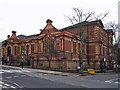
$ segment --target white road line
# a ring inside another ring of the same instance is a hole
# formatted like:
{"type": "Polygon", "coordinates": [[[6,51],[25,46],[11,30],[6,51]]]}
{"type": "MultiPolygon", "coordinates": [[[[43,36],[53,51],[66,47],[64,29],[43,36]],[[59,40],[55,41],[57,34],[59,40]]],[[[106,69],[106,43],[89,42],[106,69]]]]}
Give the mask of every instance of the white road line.
{"type": "Polygon", "coordinates": [[[8,78],[13,78],[11,77],[5,77],[8,78]]]}
{"type": "Polygon", "coordinates": [[[106,81],[104,82],[112,83],[112,81],[106,81]]]}
{"type": "Polygon", "coordinates": [[[117,84],[120,82],[113,82],[117,84]]]}
{"type": "Polygon", "coordinates": [[[12,71],[5,70],[1,70],[4,72],[13,73],[12,71]]]}
{"type": "Polygon", "coordinates": [[[3,73],[5,72],[1,72],[0,70],[0,74],[3,73]]]}
{"type": "Polygon", "coordinates": [[[9,87],[14,88],[15,88],[17,87],[11,86],[9,87]]]}
{"type": "Polygon", "coordinates": [[[120,84],[120,82],[116,81],[116,80],[120,79],[120,78],[115,78],[117,79],[113,79],[105,81],[105,82],[110,83],[120,84]],[[114,80],[115,80],[115,81],[114,82],[114,80]]]}
{"type": "Polygon", "coordinates": [[[4,85],[6,86],[10,86],[10,85],[5,83],[4,85]]]}
{"type": "Polygon", "coordinates": [[[18,76],[12,76],[16,78],[16,77],[20,77],[18,76]]]}
{"type": "Polygon", "coordinates": [[[32,71],[22,70],[2,70],[1,72],[0,70],[0,74],[7,72],[8,73],[16,73],[14,72],[21,73],[26,72],[30,72],[32,71]]]}
{"type": "Polygon", "coordinates": [[[21,75],[21,77],[27,76],[25,75],[21,75]]]}
{"type": "Polygon", "coordinates": [[[30,71],[22,70],[25,72],[32,72],[30,71]]]}
{"type": "Polygon", "coordinates": [[[4,83],[3,85],[5,85],[2,87],[9,88],[7,87],[13,88],[17,88],[8,84],[4,83]]]}
{"type": "Polygon", "coordinates": [[[3,88],[8,88],[5,86],[3,86],[3,88]]]}
{"type": "Polygon", "coordinates": [[[3,88],[17,88],[17,87],[21,88],[23,87],[21,87],[16,83],[14,81],[14,83],[10,81],[4,80],[5,81],[13,84],[17,86],[18,87],[11,86],[10,84],[9,87],[5,87],[8,86],[8,84],[7,84],[3,82],[2,81],[3,88]],[[6,85],[7,86],[5,86],[5,85],[6,85]]]}
{"type": "Polygon", "coordinates": [[[112,80],[116,80],[120,79],[120,78],[115,78],[117,79],[109,79],[112,80]]]}
{"type": "Polygon", "coordinates": [[[120,84],[120,82],[115,82],[113,83],[120,84]]]}
{"type": "Polygon", "coordinates": [[[11,70],[12,72],[16,72],[21,73],[23,71],[15,70],[11,70]]]}

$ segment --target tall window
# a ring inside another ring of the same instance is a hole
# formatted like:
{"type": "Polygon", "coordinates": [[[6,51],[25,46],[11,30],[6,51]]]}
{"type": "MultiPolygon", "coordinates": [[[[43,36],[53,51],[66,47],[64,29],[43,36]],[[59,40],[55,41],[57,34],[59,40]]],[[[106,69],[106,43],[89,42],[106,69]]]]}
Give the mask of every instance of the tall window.
{"type": "Polygon", "coordinates": [[[27,50],[27,56],[29,53],[29,45],[27,45],[26,52],[27,50]]]}
{"type": "Polygon", "coordinates": [[[44,48],[45,44],[44,46],[44,40],[43,43],[43,50],[44,52],[44,48]]]}
{"type": "Polygon", "coordinates": [[[59,50],[59,40],[57,40],[56,42],[57,46],[56,44],[57,47],[57,50],[59,50]]]}
{"type": "Polygon", "coordinates": [[[31,47],[31,53],[34,53],[34,44],[32,44],[31,47]]]}
{"type": "Polygon", "coordinates": [[[41,52],[41,43],[38,43],[38,52],[41,52]]]}
{"type": "Polygon", "coordinates": [[[49,40],[45,40],[43,44],[43,50],[46,52],[55,50],[54,49],[54,40],[52,39],[47,39],[49,40]]]}
{"type": "Polygon", "coordinates": [[[80,43],[78,43],[78,53],[80,50],[80,43]]]}
{"type": "Polygon", "coordinates": [[[85,52],[85,46],[83,46],[82,51],[83,55],[85,52]]]}
{"type": "Polygon", "coordinates": [[[17,54],[20,54],[20,49],[18,45],[17,50],[17,54]]]}
{"type": "Polygon", "coordinates": [[[101,45],[100,47],[100,55],[101,53],[101,45]]]}
{"type": "Polygon", "coordinates": [[[2,50],[3,54],[4,56],[4,48],[2,49],[3,51],[2,50]]]}
{"type": "Polygon", "coordinates": [[[16,48],[17,48],[15,45],[14,49],[14,53],[16,56],[16,50],[17,52],[16,48]]]}
{"type": "Polygon", "coordinates": [[[103,55],[105,55],[105,50],[103,46],[103,55]]]}
{"type": "Polygon", "coordinates": [[[76,42],[73,42],[73,52],[76,52],[76,42]]]}
{"type": "Polygon", "coordinates": [[[106,47],[106,55],[108,55],[108,49],[106,47]]]}
{"type": "Polygon", "coordinates": [[[51,50],[54,50],[54,40],[52,39],[50,39],[50,42],[49,42],[51,50]]]}
{"type": "Polygon", "coordinates": [[[61,40],[61,52],[62,50],[62,38],[61,40]]]}

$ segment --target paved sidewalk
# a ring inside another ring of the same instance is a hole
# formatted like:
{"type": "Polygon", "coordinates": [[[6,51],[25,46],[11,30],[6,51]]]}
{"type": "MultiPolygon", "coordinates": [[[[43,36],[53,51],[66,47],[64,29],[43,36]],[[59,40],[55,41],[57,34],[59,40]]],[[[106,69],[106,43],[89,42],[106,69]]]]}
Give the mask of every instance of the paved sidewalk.
{"type": "MultiPolygon", "coordinates": [[[[65,76],[74,77],[78,78],[82,76],[91,76],[91,74],[89,74],[86,72],[82,73],[84,74],[74,73],[62,72],[56,71],[44,70],[31,68],[24,68],[24,70],[33,71],[42,73],[47,74],[58,75],[65,76]]],[[[115,72],[107,72],[105,73],[96,73],[93,75],[103,75],[113,73],[115,72]]],[[[21,67],[10,66],[6,65],[1,65],[4,66],[12,68],[21,69],[21,67]]]]}

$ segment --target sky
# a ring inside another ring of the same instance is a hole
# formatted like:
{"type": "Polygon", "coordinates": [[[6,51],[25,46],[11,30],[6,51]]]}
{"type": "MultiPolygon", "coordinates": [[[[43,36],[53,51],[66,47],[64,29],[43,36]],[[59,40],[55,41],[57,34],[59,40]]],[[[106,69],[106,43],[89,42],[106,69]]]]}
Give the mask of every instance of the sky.
{"type": "Polygon", "coordinates": [[[94,11],[99,14],[100,13],[104,13],[109,12],[109,14],[107,18],[102,22],[105,23],[111,21],[115,21],[117,24],[118,20],[118,1],[120,1],[120,0],[0,0],[0,41],[7,39],[7,35],[12,35],[12,31],[15,30],[17,35],[23,34],[24,35],[29,35],[36,34],[40,33],[40,29],[43,29],[46,25],[46,21],[47,19],[51,19],[53,22],[53,27],[54,25],[57,29],[61,29],[63,28],[71,25],[70,21],[64,16],[66,15],[68,16],[71,15],[73,11],[72,10],[73,7],[77,7],[81,9],[86,12],[90,10],[90,11],[94,11]]]}

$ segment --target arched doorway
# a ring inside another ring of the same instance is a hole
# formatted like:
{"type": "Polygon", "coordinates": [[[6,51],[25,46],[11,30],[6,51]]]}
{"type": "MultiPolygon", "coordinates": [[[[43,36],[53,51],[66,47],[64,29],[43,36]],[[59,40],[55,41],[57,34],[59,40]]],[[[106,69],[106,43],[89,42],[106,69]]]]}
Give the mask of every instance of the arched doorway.
{"type": "Polygon", "coordinates": [[[11,47],[8,47],[7,50],[7,56],[11,55],[11,47]]]}

